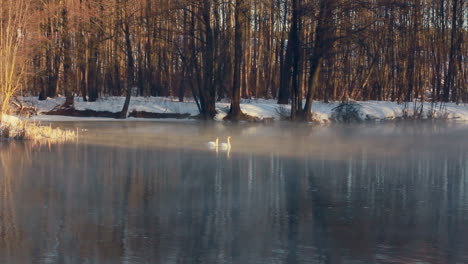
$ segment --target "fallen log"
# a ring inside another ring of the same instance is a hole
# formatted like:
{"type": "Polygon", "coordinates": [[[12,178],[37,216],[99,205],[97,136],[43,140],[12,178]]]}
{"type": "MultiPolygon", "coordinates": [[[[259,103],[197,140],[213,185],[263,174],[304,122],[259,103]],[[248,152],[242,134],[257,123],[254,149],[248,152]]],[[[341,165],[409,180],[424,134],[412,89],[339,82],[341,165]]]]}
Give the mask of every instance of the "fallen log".
{"type": "MultiPolygon", "coordinates": [[[[66,108],[58,107],[50,111],[42,114],[49,115],[69,116],[74,117],[90,117],[109,118],[113,118],[120,119],[120,112],[115,113],[107,111],[96,111],[87,109],[85,110],[79,110],[72,108],[66,108]]],[[[137,111],[135,110],[130,113],[129,117],[140,118],[169,119],[167,118],[178,119],[188,119],[191,115],[187,113],[182,114],[176,113],[154,113],[142,111],[137,111]]]]}
{"type": "Polygon", "coordinates": [[[147,118],[162,119],[166,119],[170,118],[175,119],[186,119],[188,118],[192,115],[188,113],[179,114],[181,113],[155,113],[143,111],[138,111],[134,110],[130,113],[129,117],[140,118],[147,118]]]}
{"type": "Polygon", "coordinates": [[[10,112],[16,116],[24,117],[28,117],[37,115],[37,109],[34,107],[30,106],[26,106],[19,100],[15,98],[15,99],[10,102],[10,112]]]}
{"type": "Polygon", "coordinates": [[[103,111],[96,111],[87,109],[85,110],[77,110],[73,108],[63,108],[59,107],[47,112],[46,112],[42,114],[49,115],[69,116],[74,117],[91,117],[112,118],[118,118],[120,113],[121,112],[113,113],[115,112],[103,111]]]}

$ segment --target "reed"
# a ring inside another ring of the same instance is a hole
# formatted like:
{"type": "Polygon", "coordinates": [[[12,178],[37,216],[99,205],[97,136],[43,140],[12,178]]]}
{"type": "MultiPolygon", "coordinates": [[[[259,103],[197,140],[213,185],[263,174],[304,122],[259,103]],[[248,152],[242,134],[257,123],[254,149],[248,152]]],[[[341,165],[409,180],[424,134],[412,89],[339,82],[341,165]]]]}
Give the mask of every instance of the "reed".
{"type": "Polygon", "coordinates": [[[0,139],[32,140],[40,140],[56,142],[59,141],[67,141],[76,139],[78,136],[77,132],[58,128],[53,128],[50,126],[45,126],[35,122],[23,121],[13,116],[3,115],[2,122],[0,125],[0,139]]]}

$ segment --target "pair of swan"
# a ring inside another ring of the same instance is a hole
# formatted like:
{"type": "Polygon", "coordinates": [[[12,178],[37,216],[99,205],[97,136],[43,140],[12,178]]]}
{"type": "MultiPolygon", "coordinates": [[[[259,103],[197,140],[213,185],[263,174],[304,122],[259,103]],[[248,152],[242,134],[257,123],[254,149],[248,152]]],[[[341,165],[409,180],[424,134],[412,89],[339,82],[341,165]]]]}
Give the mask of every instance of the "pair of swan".
{"type": "Polygon", "coordinates": [[[215,141],[212,141],[208,142],[208,146],[213,149],[218,148],[218,147],[222,149],[223,150],[230,150],[231,148],[231,141],[230,143],[231,138],[229,135],[227,138],[227,142],[222,142],[224,143],[219,144],[219,138],[217,137],[215,141]]]}

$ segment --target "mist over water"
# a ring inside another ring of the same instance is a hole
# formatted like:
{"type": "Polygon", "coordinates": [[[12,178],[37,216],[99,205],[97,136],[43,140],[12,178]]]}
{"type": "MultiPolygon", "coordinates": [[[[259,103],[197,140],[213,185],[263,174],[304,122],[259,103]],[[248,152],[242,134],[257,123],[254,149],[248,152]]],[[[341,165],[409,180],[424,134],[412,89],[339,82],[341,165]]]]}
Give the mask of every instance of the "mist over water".
{"type": "Polygon", "coordinates": [[[80,140],[71,143],[54,145],[38,145],[31,142],[0,142],[0,263],[468,263],[468,125],[453,123],[402,123],[320,127],[307,125],[281,124],[272,125],[129,122],[89,123],[53,124],[65,128],[79,128],[80,140]],[[224,142],[227,136],[233,137],[231,152],[209,150],[205,143],[218,137],[224,142]]]}

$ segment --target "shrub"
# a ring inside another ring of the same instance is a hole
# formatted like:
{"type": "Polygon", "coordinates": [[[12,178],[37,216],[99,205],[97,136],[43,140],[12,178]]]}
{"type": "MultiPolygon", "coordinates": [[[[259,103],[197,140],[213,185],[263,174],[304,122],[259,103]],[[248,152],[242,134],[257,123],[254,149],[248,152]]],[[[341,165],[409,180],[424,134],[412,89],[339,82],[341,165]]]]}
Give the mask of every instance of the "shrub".
{"type": "Polygon", "coordinates": [[[332,109],[331,119],[336,122],[350,123],[355,122],[359,122],[363,121],[362,114],[362,110],[361,112],[362,107],[361,105],[355,102],[351,101],[352,102],[344,102],[342,103],[338,106],[332,109]]]}

